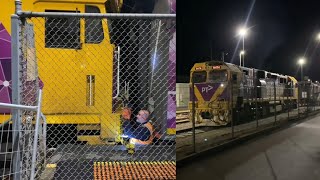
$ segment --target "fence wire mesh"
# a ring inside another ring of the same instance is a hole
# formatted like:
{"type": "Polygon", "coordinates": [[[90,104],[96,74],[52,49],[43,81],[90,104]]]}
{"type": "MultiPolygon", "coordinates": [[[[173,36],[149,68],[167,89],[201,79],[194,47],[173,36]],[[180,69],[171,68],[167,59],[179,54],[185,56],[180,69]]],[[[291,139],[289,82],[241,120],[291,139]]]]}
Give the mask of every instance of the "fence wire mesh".
{"type": "MultiPolygon", "coordinates": [[[[35,137],[35,123],[37,116],[37,112],[33,110],[14,110],[4,108],[0,110],[2,114],[1,119],[6,120],[1,123],[1,172],[1,179],[11,179],[15,176],[15,179],[31,179],[31,173],[33,173],[35,177],[39,177],[40,173],[46,158],[46,153],[45,122],[41,118],[39,125],[39,134],[35,137]],[[16,164],[13,161],[19,157],[19,159],[16,164]],[[14,147],[12,142],[15,141],[16,145],[14,147]],[[15,112],[15,116],[11,115],[15,112]],[[11,117],[17,117],[14,119],[11,117]]],[[[39,89],[41,85],[39,85],[38,77],[37,64],[35,56],[35,48],[33,26],[26,22],[19,32],[19,38],[20,46],[17,48],[21,51],[19,55],[20,62],[15,72],[19,72],[19,84],[15,85],[12,84],[11,75],[11,64],[10,59],[5,59],[1,61],[1,79],[2,83],[1,92],[1,103],[10,103],[14,102],[13,98],[16,99],[18,105],[31,106],[38,106],[39,100],[39,89]],[[19,97],[12,97],[12,89],[19,87],[20,91],[19,97]]]]}
{"type": "MultiPolygon", "coordinates": [[[[167,16],[160,17],[149,15],[133,17],[122,15],[109,17],[89,15],[84,17],[63,15],[53,16],[43,15],[35,17],[28,16],[20,19],[24,23],[20,23],[21,65],[21,104],[33,106],[38,102],[37,96],[39,89],[43,89],[42,103],[41,110],[44,114],[40,126],[40,133],[37,139],[37,156],[34,176],[38,179],[94,179],[94,164],[102,162],[120,163],[135,162],[158,162],[162,164],[172,164],[175,159],[175,34],[175,18],[167,16]]],[[[35,119],[36,113],[29,111],[21,111],[22,116],[19,146],[21,179],[30,179],[32,159],[35,119]]],[[[89,5],[85,10],[92,13],[97,13],[97,9],[89,5]]],[[[3,176],[14,171],[3,169],[3,176]]],[[[116,171],[126,171],[125,165],[116,171]]],[[[8,150],[4,150],[6,156],[10,154],[8,150]]],[[[9,135],[0,137],[9,139],[9,135]]],[[[2,134],[6,128],[2,126],[2,134]]],[[[173,177],[172,174],[163,178],[173,177]]],[[[159,178],[156,173],[153,178],[159,178]]],[[[6,159],[5,163],[12,162],[6,159]]]]}
{"type": "MultiPolygon", "coordinates": [[[[214,118],[210,113],[215,112],[215,109],[223,108],[221,99],[215,97],[215,92],[219,92],[219,88],[215,89],[215,84],[204,80],[200,82],[194,83],[194,91],[192,88],[192,83],[183,84],[190,87],[189,107],[177,111],[177,149],[176,149],[178,161],[188,158],[188,157],[206,150],[214,148],[237,139],[280,126],[282,126],[289,122],[295,122],[300,119],[318,113],[320,109],[319,102],[320,104],[320,83],[309,80],[298,82],[289,78],[283,79],[278,77],[277,79],[267,78],[262,79],[260,84],[252,78],[248,76],[239,86],[235,81],[223,82],[223,87],[219,81],[220,88],[224,87],[229,94],[230,92],[231,99],[226,98],[229,104],[234,104],[231,115],[233,116],[226,124],[226,119],[220,117],[214,118]],[[205,87],[211,86],[212,91],[207,93],[205,87]],[[195,115],[193,116],[193,111],[194,109],[195,115]]],[[[177,92],[177,97],[183,96],[182,91],[177,92]]],[[[183,86],[180,83],[179,87],[183,86]]],[[[220,90],[220,95],[223,95],[220,90]]]]}

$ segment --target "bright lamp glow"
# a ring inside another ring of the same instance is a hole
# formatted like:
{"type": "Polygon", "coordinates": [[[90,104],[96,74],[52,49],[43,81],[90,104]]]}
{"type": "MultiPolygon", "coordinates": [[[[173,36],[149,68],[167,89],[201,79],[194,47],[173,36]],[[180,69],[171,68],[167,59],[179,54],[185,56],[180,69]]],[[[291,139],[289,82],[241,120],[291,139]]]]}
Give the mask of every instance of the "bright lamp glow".
{"type": "Polygon", "coordinates": [[[240,28],[238,32],[240,36],[244,36],[243,37],[247,35],[247,29],[245,28],[240,28]]]}
{"type": "Polygon", "coordinates": [[[241,52],[240,50],[240,55],[244,55],[245,53],[246,52],[242,50],[241,52]]]}
{"type": "Polygon", "coordinates": [[[320,41],[320,34],[319,32],[316,39],[319,41],[320,41]]]}
{"type": "Polygon", "coordinates": [[[298,64],[301,65],[305,64],[305,59],[304,58],[300,58],[298,61],[298,64]]]}

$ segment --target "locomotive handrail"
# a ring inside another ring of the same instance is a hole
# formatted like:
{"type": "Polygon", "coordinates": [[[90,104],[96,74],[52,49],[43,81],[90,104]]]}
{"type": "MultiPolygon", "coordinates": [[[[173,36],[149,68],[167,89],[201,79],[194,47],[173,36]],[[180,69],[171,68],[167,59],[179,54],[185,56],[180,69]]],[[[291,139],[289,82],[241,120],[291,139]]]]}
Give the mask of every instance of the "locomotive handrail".
{"type": "Polygon", "coordinates": [[[120,72],[120,46],[117,46],[117,53],[118,55],[117,62],[118,60],[117,64],[118,68],[117,66],[117,92],[115,96],[112,98],[115,99],[119,96],[120,86],[120,76],[119,78],[120,72]]]}
{"type": "Polygon", "coordinates": [[[19,109],[28,110],[35,111],[37,110],[37,106],[29,106],[21,105],[6,103],[0,103],[0,107],[14,109],[19,109]]]}

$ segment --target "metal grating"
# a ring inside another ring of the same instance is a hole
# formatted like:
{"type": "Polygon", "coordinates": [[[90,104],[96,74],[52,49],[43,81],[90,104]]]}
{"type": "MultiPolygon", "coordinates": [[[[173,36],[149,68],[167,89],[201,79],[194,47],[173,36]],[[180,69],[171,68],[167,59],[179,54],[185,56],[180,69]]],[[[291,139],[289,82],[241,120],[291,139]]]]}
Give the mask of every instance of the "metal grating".
{"type": "Polygon", "coordinates": [[[124,179],[163,179],[167,180],[176,179],[176,163],[172,161],[165,161],[161,162],[94,162],[94,180],[98,180],[117,179],[121,180],[124,179]]]}

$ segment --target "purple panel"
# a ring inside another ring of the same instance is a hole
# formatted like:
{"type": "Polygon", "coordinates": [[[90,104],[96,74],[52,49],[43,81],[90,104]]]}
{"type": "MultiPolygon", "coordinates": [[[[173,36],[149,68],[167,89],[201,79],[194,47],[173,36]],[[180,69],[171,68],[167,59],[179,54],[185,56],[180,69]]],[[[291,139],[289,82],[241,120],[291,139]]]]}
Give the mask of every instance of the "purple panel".
{"type": "MultiPolygon", "coordinates": [[[[2,66],[2,62],[0,59],[0,79],[2,82],[6,80],[4,71],[4,67],[2,66]]],[[[0,45],[0,47],[1,47],[1,46],[0,45]]]]}
{"type": "Polygon", "coordinates": [[[226,86],[223,92],[219,97],[219,99],[223,99],[228,100],[230,99],[230,94],[228,93],[227,86],[226,86]]]}
{"type": "Polygon", "coordinates": [[[176,95],[174,94],[169,94],[168,99],[168,103],[167,120],[167,128],[176,128],[176,95]]]}
{"type": "MultiPolygon", "coordinates": [[[[1,22],[0,23],[0,102],[5,103],[11,103],[11,97],[12,93],[11,86],[12,88],[11,79],[11,37],[1,22]]],[[[1,114],[6,113],[10,113],[10,109],[6,109],[0,108],[0,112],[1,114]]]]}
{"type": "MultiPolygon", "coordinates": [[[[10,81],[11,81],[12,77],[11,79],[11,59],[8,60],[1,60],[0,62],[1,66],[4,71],[3,71],[5,79],[4,77],[4,80],[10,81]]],[[[3,80],[1,77],[0,76],[0,80],[3,80]]],[[[2,72],[0,72],[0,75],[2,75],[2,72]]]]}
{"type": "Polygon", "coordinates": [[[176,0],[170,0],[170,6],[171,14],[176,14],[176,0]]]}
{"type": "Polygon", "coordinates": [[[222,83],[209,83],[207,84],[197,84],[195,85],[196,87],[199,91],[205,101],[210,101],[210,100],[218,88],[221,84],[222,83]]]}
{"type": "MultiPolygon", "coordinates": [[[[1,22],[0,23],[0,102],[7,103],[12,103],[11,99],[12,95],[11,67],[11,37],[10,35],[1,22]]],[[[28,88],[26,94],[28,94],[25,98],[28,100],[35,100],[36,96],[35,97],[36,93],[33,93],[33,94],[32,98],[30,94],[32,88],[28,88]]],[[[4,109],[0,108],[0,113],[10,113],[10,109],[4,109]]],[[[34,82],[26,82],[25,86],[30,86],[35,87],[34,82]]],[[[42,81],[39,78],[39,85],[41,89],[42,89],[44,85],[42,81]]]]}
{"type": "MultiPolygon", "coordinates": [[[[172,36],[172,38],[169,43],[169,59],[168,76],[169,80],[168,78],[169,85],[168,88],[169,92],[176,92],[176,32],[174,32],[172,36]]],[[[167,116],[167,128],[175,128],[176,126],[176,98],[175,93],[169,93],[168,96],[167,116]]]]}
{"type": "MultiPolygon", "coordinates": [[[[170,29],[171,37],[169,44],[169,57],[168,80],[169,84],[168,91],[171,92],[176,92],[176,32],[175,27],[170,29]]],[[[167,118],[167,128],[176,128],[176,97],[175,93],[169,93],[168,95],[167,118]]],[[[171,12],[173,14],[175,14],[176,6],[176,0],[169,0],[171,12]]]]}
{"type": "Polygon", "coordinates": [[[2,88],[0,90],[0,102],[3,103],[11,103],[11,100],[9,96],[10,96],[9,91],[9,87],[6,87],[2,86],[2,88]]]}
{"type": "Polygon", "coordinates": [[[8,32],[7,31],[4,27],[2,23],[0,21],[0,60],[4,59],[9,60],[10,60],[11,56],[11,38],[8,32]]]}

